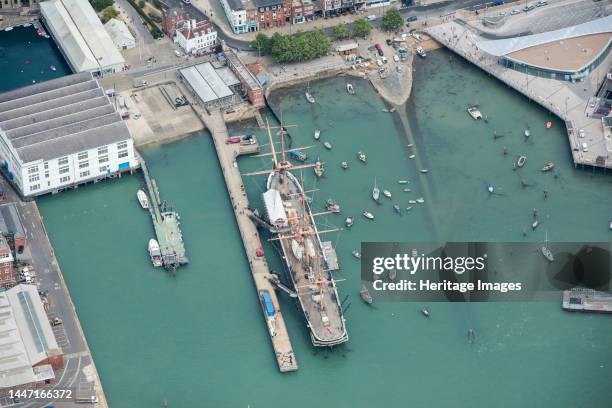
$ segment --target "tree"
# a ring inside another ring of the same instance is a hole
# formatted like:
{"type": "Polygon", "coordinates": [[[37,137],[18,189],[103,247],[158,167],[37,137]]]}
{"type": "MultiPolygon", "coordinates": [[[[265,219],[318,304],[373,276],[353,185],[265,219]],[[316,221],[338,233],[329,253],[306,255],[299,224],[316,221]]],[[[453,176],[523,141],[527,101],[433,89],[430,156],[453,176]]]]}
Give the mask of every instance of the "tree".
{"type": "Polygon", "coordinates": [[[259,55],[265,55],[270,53],[271,49],[271,40],[268,36],[263,33],[258,33],[255,38],[251,43],[251,47],[258,50],[259,55]]]}
{"type": "Polygon", "coordinates": [[[145,0],[139,0],[138,2],[138,6],[142,9],[144,9],[144,8],[146,4],[145,0]]]}
{"type": "Polygon", "coordinates": [[[355,20],[352,25],[352,29],[353,35],[365,38],[371,31],[373,27],[372,26],[370,22],[363,18],[358,18],[360,19],[355,20]]]}
{"type": "Polygon", "coordinates": [[[161,0],[153,0],[153,6],[154,4],[155,8],[160,9],[162,8],[162,5],[161,0]]]}
{"type": "Polygon", "coordinates": [[[332,30],[333,34],[336,38],[341,39],[350,37],[351,32],[347,24],[341,24],[334,26],[332,30]]]}
{"type": "Polygon", "coordinates": [[[386,31],[393,31],[403,26],[403,19],[401,15],[397,9],[391,9],[383,16],[382,21],[381,28],[386,31]]]}
{"type": "MultiPolygon", "coordinates": [[[[312,59],[326,54],[331,46],[331,39],[320,29],[305,32],[301,32],[291,35],[282,35],[277,32],[269,39],[270,48],[270,52],[273,58],[277,62],[298,62],[312,59]]],[[[257,45],[261,44],[257,41],[257,45]]]]}
{"type": "Polygon", "coordinates": [[[90,3],[94,9],[98,12],[99,12],[110,6],[114,5],[114,0],[91,0],[90,3]]]}
{"type": "Polygon", "coordinates": [[[102,18],[104,22],[106,22],[113,18],[118,17],[119,13],[115,8],[114,6],[107,6],[102,12],[102,18]]]}

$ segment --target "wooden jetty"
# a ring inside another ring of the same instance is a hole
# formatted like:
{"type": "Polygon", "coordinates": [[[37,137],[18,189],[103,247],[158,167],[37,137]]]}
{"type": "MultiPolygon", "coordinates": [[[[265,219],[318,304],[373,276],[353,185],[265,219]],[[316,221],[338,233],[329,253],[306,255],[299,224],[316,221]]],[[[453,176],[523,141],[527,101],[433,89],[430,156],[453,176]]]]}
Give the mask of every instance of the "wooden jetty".
{"type": "Polygon", "coordinates": [[[275,291],[274,278],[262,253],[260,238],[255,225],[249,215],[252,214],[240,172],[236,163],[236,158],[242,154],[256,153],[257,149],[253,146],[247,151],[238,144],[225,144],[228,133],[223,117],[219,112],[206,113],[198,106],[192,105],[212,135],[219,162],[222,169],[228,191],[252,274],[259,300],[262,304],[262,309],[280,372],[296,371],[298,367],[289,336],[275,291]],[[262,299],[263,293],[270,300],[274,309],[272,318],[267,310],[262,299]]]}
{"type": "Polygon", "coordinates": [[[173,272],[181,265],[188,263],[180,226],[180,216],[166,202],[161,200],[159,192],[155,180],[151,178],[144,159],[136,152],[145,179],[149,200],[149,211],[151,215],[156,236],[161,252],[163,264],[166,269],[173,272]]]}
{"type": "Polygon", "coordinates": [[[569,311],[591,312],[604,313],[612,313],[612,294],[583,288],[572,288],[574,289],[564,291],[563,294],[562,309],[569,311]]]}

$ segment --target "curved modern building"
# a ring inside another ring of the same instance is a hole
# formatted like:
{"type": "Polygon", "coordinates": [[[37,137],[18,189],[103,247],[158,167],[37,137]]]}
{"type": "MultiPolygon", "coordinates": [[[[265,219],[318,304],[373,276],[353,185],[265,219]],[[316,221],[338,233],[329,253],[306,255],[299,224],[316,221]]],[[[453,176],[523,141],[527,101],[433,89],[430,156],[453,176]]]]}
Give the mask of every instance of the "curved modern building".
{"type": "Polygon", "coordinates": [[[480,41],[478,45],[482,51],[500,58],[500,63],[509,68],[536,76],[575,82],[584,80],[592,70],[600,64],[608,55],[612,47],[612,15],[578,25],[558,30],[531,35],[498,40],[480,41]]]}

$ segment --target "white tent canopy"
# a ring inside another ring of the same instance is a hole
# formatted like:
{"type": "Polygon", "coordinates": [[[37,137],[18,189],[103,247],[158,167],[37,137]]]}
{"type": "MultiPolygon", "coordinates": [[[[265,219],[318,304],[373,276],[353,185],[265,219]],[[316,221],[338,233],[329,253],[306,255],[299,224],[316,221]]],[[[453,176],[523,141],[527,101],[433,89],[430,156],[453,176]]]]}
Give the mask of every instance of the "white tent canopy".
{"type": "Polygon", "coordinates": [[[272,225],[276,227],[286,227],[288,224],[288,220],[286,212],[282,202],[281,196],[279,191],[274,189],[270,189],[263,194],[264,203],[265,205],[268,217],[272,225]]]}

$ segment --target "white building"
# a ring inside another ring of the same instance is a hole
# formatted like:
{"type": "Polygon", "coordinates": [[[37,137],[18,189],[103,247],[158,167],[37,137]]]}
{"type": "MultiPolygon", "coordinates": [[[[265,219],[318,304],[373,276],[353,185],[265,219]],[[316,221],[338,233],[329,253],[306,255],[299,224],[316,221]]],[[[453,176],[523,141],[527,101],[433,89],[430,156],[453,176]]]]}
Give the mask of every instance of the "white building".
{"type": "Polygon", "coordinates": [[[185,20],[178,23],[176,33],[174,40],[184,51],[187,54],[202,54],[211,52],[216,45],[217,41],[217,33],[212,25],[207,21],[185,20]]]}
{"type": "Polygon", "coordinates": [[[258,27],[257,23],[255,7],[247,0],[220,0],[221,5],[232,29],[234,33],[239,34],[249,32],[257,31],[258,27]],[[248,9],[250,5],[251,10],[248,9]]]}
{"type": "Polygon", "coordinates": [[[125,61],[102,24],[95,11],[87,0],[49,0],[40,3],[42,17],[54,39],[74,72],[81,72],[86,71],[103,74],[110,72],[121,72],[125,66],[125,61]]]}
{"type": "Polygon", "coordinates": [[[111,38],[117,49],[122,50],[133,48],[136,46],[135,38],[129,30],[127,26],[123,21],[112,18],[107,22],[104,26],[111,38]]]}
{"type": "Polygon", "coordinates": [[[46,314],[36,286],[21,284],[0,293],[0,388],[12,387],[21,385],[41,383],[55,378],[53,367],[60,368],[63,364],[63,354],[57,343],[46,314]]]}
{"type": "Polygon", "coordinates": [[[91,73],[80,73],[48,81],[0,94],[0,154],[1,166],[7,177],[25,197],[58,191],[76,185],[104,178],[137,168],[139,164],[135,156],[133,141],[125,124],[91,73]]]}

